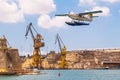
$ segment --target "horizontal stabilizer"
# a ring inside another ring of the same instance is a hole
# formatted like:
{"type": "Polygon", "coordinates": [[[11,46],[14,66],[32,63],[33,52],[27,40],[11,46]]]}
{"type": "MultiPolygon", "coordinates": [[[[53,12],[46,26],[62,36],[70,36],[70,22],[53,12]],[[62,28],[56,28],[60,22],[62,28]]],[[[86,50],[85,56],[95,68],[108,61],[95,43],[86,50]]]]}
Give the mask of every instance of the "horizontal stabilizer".
{"type": "Polygon", "coordinates": [[[100,16],[93,16],[93,18],[98,17],[100,16]]]}
{"type": "Polygon", "coordinates": [[[54,16],[68,16],[68,14],[57,14],[54,16]]]}

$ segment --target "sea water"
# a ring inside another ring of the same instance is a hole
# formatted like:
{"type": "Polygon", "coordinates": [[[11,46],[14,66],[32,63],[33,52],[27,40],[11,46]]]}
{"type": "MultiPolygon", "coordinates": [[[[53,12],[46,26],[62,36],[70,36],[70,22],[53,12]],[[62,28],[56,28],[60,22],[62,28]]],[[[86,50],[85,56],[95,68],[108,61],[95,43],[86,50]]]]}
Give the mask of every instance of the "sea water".
{"type": "Polygon", "coordinates": [[[120,80],[120,70],[41,70],[40,69],[41,73],[40,75],[8,75],[10,76],[2,75],[0,76],[0,80],[120,80]]]}

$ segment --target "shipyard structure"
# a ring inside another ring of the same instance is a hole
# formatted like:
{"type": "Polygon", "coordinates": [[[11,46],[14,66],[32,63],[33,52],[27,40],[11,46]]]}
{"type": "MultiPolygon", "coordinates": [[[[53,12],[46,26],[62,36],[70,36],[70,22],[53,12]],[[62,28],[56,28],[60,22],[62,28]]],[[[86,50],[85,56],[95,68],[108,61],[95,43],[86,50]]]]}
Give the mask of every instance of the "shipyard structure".
{"type": "MultiPolygon", "coordinates": [[[[61,52],[56,53],[55,51],[51,51],[45,55],[43,55],[37,56],[41,59],[40,60],[38,63],[38,69],[120,69],[120,50],[119,48],[115,49],[103,49],[85,50],[76,50],[70,51],[66,50],[65,44],[63,48],[61,48],[61,52]]],[[[0,38],[0,70],[0,74],[10,74],[29,73],[28,69],[29,70],[33,68],[33,55],[25,56],[20,56],[17,48],[12,48],[12,47],[7,45],[8,43],[8,42],[5,36],[4,36],[0,38]]]]}
{"type": "MultiPolygon", "coordinates": [[[[94,50],[79,50],[67,51],[67,53],[65,57],[65,60],[66,64],[65,69],[119,69],[120,67],[120,49],[96,49],[94,50]]],[[[42,59],[41,65],[43,69],[60,69],[59,63],[61,62],[60,58],[61,54],[60,53],[56,53],[53,51],[49,51],[51,52],[46,55],[42,55],[43,58],[42,59]]],[[[23,58],[27,61],[24,62],[22,67],[25,68],[30,68],[31,66],[30,67],[31,63],[31,59],[30,56],[28,57],[23,58]]]]}

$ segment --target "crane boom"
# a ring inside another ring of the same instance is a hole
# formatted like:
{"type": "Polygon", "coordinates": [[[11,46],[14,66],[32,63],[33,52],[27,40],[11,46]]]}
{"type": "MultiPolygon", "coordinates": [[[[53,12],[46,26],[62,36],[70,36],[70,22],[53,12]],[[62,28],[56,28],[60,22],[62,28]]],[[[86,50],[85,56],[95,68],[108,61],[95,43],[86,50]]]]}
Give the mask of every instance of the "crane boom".
{"type": "Polygon", "coordinates": [[[55,44],[56,44],[58,40],[58,44],[61,52],[61,50],[62,50],[60,42],[60,38],[58,34],[57,33],[55,44]]]}
{"type": "Polygon", "coordinates": [[[56,35],[56,39],[55,44],[56,44],[58,40],[58,44],[61,52],[62,52],[62,45],[65,46],[62,40],[59,35],[59,34],[56,35]]]}
{"type": "Polygon", "coordinates": [[[36,33],[37,33],[37,32],[33,26],[32,25],[32,23],[30,23],[27,27],[25,36],[27,37],[29,32],[30,31],[33,41],[35,38],[32,31],[31,27],[33,28],[36,33]]]}

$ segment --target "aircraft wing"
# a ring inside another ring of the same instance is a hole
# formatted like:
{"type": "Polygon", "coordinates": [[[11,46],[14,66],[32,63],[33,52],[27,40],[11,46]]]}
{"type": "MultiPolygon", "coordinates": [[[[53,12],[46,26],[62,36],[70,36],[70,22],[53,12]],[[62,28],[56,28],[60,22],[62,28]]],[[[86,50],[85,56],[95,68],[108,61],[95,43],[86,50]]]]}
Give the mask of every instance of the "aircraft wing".
{"type": "Polygon", "coordinates": [[[86,15],[91,14],[102,13],[102,11],[100,10],[96,11],[93,11],[89,12],[79,13],[79,15],[86,15]]]}
{"type": "Polygon", "coordinates": [[[68,16],[68,14],[57,14],[54,16],[68,16]]]}

